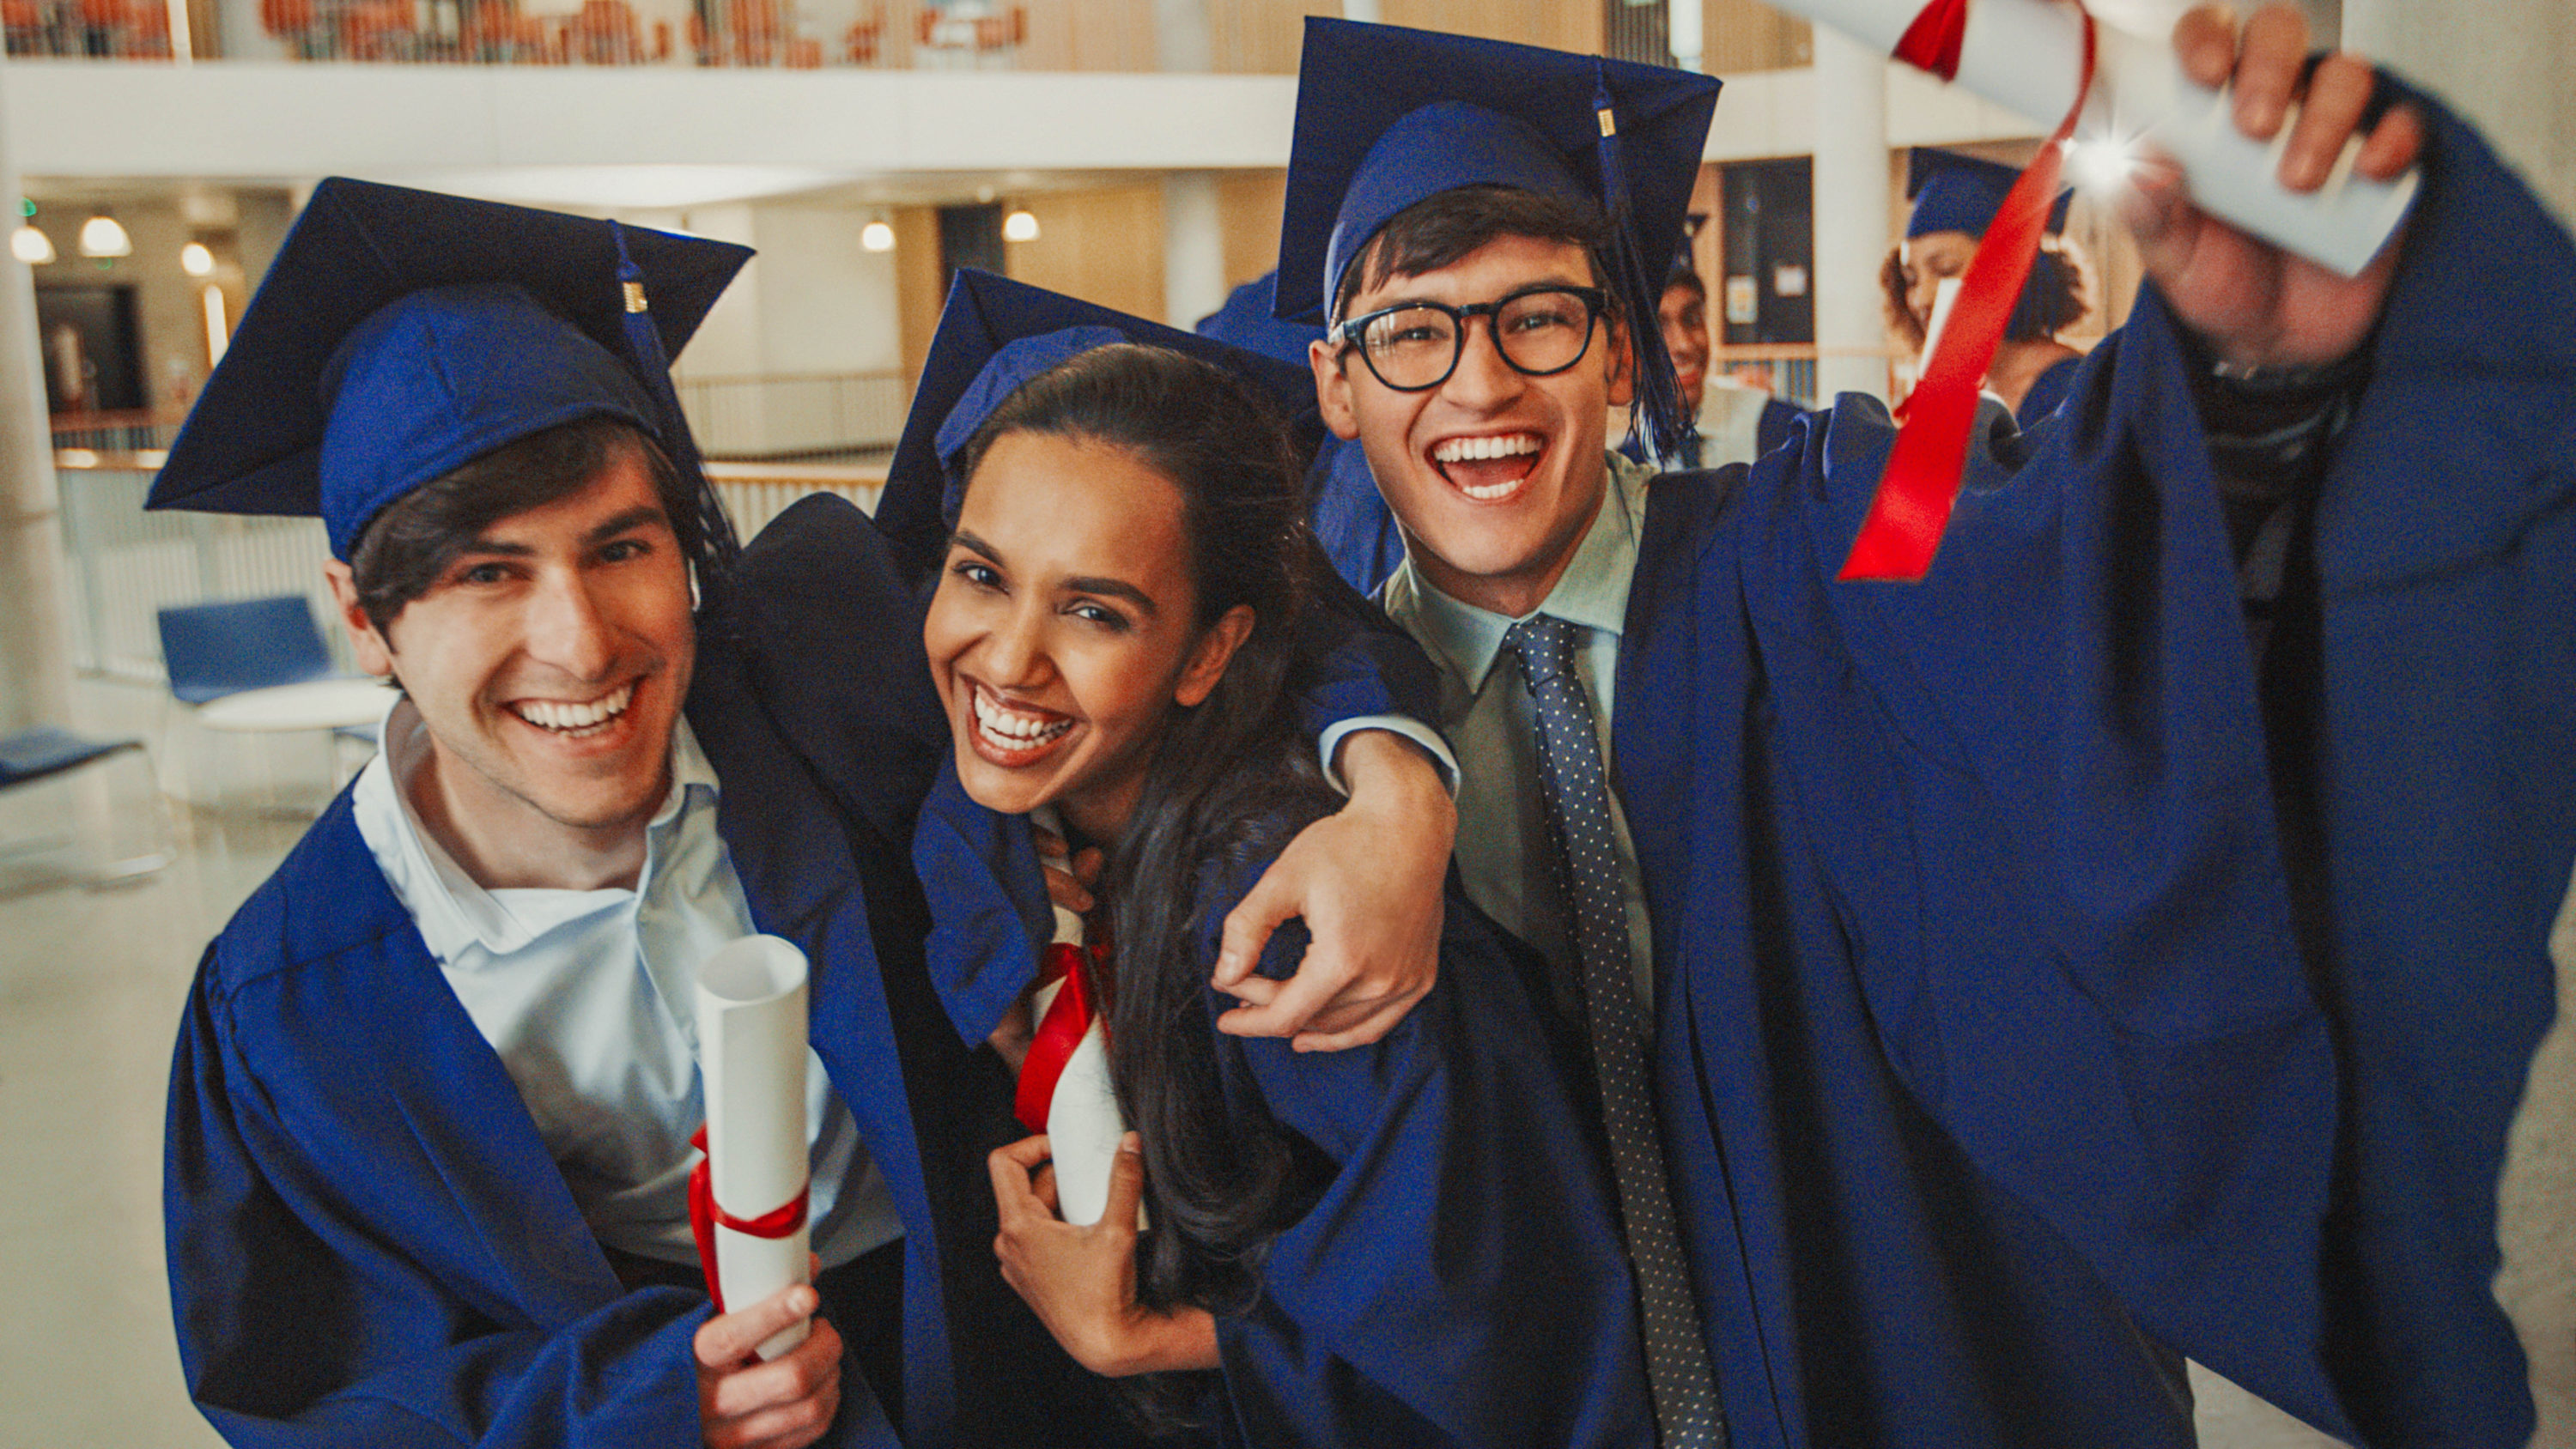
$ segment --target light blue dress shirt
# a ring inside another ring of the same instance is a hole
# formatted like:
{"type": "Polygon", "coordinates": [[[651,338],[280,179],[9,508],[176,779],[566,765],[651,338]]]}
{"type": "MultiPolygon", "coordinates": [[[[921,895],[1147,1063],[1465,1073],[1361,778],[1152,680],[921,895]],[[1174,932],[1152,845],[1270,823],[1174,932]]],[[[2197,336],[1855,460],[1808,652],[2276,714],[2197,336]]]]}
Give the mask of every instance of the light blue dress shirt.
{"type": "MultiPolygon", "coordinates": [[[[1533,708],[1522,670],[1501,651],[1505,633],[1516,620],[1452,599],[1430,584],[1407,555],[1383,589],[1386,611],[1424,646],[1441,678],[1440,720],[1459,770],[1456,858],[1468,895],[1481,909],[1548,958],[1568,992],[1576,978],[1570,931],[1551,856],[1556,848],[1541,796],[1533,708]]],[[[1652,470],[1612,453],[1604,502],[1565,571],[1537,610],[1582,628],[1576,667],[1594,712],[1605,768],[1615,768],[1611,739],[1617,659],[1652,470]]],[[[1612,807],[1618,866],[1637,990],[1651,1012],[1654,970],[1641,870],[1615,788],[1612,807]]]]}
{"type": "MultiPolygon", "coordinates": [[[[396,897],[408,909],[468,1015],[499,1055],[588,1224],[605,1245],[645,1258],[695,1263],[685,1182],[697,1153],[688,1140],[704,1118],[694,1019],[695,969],[716,948],[755,931],[740,882],[717,828],[718,781],[684,719],[675,730],[671,792],[647,826],[647,851],[636,890],[484,889],[422,828],[407,793],[431,742],[415,707],[403,699],[384,722],[385,749],[362,772],[353,790],[354,821],[396,897]]],[[[839,1266],[901,1235],[887,1183],[860,1145],[854,1122],[809,1047],[807,1068],[813,1248],[826,1267],[839,1266]]]]}

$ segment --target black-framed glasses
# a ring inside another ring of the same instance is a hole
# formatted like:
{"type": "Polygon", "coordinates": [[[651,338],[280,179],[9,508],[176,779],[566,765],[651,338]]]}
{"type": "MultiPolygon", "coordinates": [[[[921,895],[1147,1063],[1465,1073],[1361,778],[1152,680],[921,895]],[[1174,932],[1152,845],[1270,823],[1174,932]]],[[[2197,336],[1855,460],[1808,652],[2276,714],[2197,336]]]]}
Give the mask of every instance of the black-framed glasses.
{"type": "Polygon", "coordinates": [[[1518,290],[1496,301],[1460,307],[1425,301],[1404,303],[1349,320],[1334,330],[1344,347],[1356,347],[1380,382],[1397,391],[1420,391],[1436,388],[1450,377],[1463,353],[1468,318],[1487,317],[1496,349],[1507,365],[1527,376],[1548,376],[1570,369],[1584,357],[1607,300],[1602,288],[1547,285],[1518,290]]]}

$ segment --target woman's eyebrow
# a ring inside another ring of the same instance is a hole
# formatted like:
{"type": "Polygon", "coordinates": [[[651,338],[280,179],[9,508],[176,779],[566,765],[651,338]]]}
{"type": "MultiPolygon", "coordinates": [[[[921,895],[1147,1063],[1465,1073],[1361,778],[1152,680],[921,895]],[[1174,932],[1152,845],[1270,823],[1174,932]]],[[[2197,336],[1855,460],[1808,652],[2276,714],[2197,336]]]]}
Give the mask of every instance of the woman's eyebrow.
{"type": "Polygon", "coordinates": [[[1112,596],[1129,601],[1149,616],[1159,616],[1159,608],[1153,599],[1133,585],[1119,579],[1102,576],[1084,576],[1066,579],[1062,585],[1068,591],[1112,596]]]}

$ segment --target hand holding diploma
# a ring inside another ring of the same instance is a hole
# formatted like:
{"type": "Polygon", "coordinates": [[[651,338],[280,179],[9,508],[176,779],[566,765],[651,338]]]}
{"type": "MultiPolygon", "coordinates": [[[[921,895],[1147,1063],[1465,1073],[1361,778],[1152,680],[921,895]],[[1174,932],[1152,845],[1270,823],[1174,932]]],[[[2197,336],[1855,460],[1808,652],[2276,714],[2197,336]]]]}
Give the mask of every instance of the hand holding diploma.
{"type": "MultiPolygon", "coordinates": [[[[2211,201],[2249,187],[2226,159],[2202,151],[2189,182],[2162,158],[2147,157],[2129,172],[2114,201],[2137,237],[2147,272],[2179,316],[2226,363],[2239,368],[2310,369],[2345,358],[2370,335],[2385,304],[2400,249],[2387,238],[2403,217],[2400,204],[2358,249],[2338,253],[2320,238],[2351,233],[2313,227],[2288,239],[2277,224],[2256,233],[2222,217],[2211,201]]],[[[2422,145],[2422,120],[2403,106],[2391,110],[2365,138],[2360,132],[2377,80],[2367,63],[2337,54],[2308,71],[2306,17],[2278,3],[2260,11],[2239,35],[2232,12],[2213,5],[2193,10],[2175,27],[2175,64],[2187,82],[2230,97],[2223,126],[2231,140],[2254,146],[2272,166],[2257,191],[2288,198],[2313,198],[2347,172],[2368,182],[2407,180],[2422,145]]],[[[2052,143],[2017,185],[1970,266],[1959,310],[1976,318],[1930,357],[1869,513],[1843,567],[1843,579],[1920,581],[1932,564],[1956,494],[1980,377],[2028,263],[2036,211],[2054,194],[2058,155],[2052,143]]],[[[2078,45],[2074,74],[2087,75],[2090,46],[2078,45]]],[[[1832,0],[1832,8],[1872,9],[1877,0],[1832,0]]],[[[2108,34],[2076,15],[2080,37],[2108,34]]]]}
{"type": "MultiPolygon", "coordinates": [[[[700,967],[695,1002],[707,1119],[702,1145],[707,1154],[690,1183],[692,1220],[711,1295],[720,1315],[809,1281],[807,1058],[807,963],[798,948],[773,936],[754,936],[728,944],[700,967]]],[[[780,1323],[776,1335],[757,1344],[761,1357],[775,1359],[803,1341],[807,1330],[801,1315],[780,1323]]]]}
{"type": "Polygon", "coordinates": [[[813,1317],[820,1301],[812,1286],[794,1284],[738,1310],[711,1318],[693,1337],[703,1442],[711,1449],[801,1449],[826,1433],[838,1409],[842,1342],[830,1323],[813,1317]],[[765,1362],[756,1353],[762,1344],[810,1325],[811,1330],[790,1352],[765,1362]]]}
{"type": "Polygon", "coordinates": [[[1119,1140],[1110,1170],[1103,1215],[1088,1226],[1076,1226],[1059,1216],[1057,1183],[1048,1137],[1033,1136],[994,1151],[988,1159],[1001,1226],[994,1248],[1004,1276],[1067,1352],[1087,1369],[1106,1376],[1218,1367],[1219,1359],[1212,1316],[1196,1307],[1157,1313],[1136,1302],[1135,1246],[1145,1173],[1135,1133],[1119,1140]]]}
{"type": "MultiPolygon", "coordinates": [[[[2121,204],[2122,217],[2136,235],[2147,270],[2180,316],[2227,362],[2248,367],[2313,367],[2337,361],[2355,350],[2378,324],[2400,251],[2392,244],[2352,275],[2262,241],[2198,206],[2168,169],[2150,166],[2137,175],[2121,204]]],[[[2239,33],[2231,12],[2217,5],[2193,9],[2175,27],[2174,47],[2185,74],[2202,84],[2232,83],[2232,124],[2244,135],[2280,149],[2276,178],[2291,193],[2310,193],[2329,182],[2353,144],[2350,171],[2365,178],[2389,179],[2410,172],[2424,144],[2423,120],[2408,106],[2393,107],[2365,136],[2360,128],[2377,82],[2369,63],[2344,53],[2328,56],[2307,74],[2308,31],[2304,13],[2284,4],[2259,10],[2239,33]]]]}

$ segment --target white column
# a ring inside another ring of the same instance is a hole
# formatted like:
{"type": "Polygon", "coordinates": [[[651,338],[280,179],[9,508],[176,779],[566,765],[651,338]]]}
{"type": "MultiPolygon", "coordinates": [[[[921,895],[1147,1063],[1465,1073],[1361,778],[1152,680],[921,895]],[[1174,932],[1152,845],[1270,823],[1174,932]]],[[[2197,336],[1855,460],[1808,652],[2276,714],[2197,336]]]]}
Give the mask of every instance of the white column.
{"type": "Polygon", "coordinates": [[[1213,40],[1207,0],[1155,0],[1154,7],[1159,66],[1165,72],[1204,73],[1213,69],[1213,40]]]}
{"type": "Polygon", "coordinates": [[[1676,68],[1694,73],[1703,72],[1704,34],[1703,0],[1666,0],[1668,28],[1668,48],[1676,68]]]}
{"type": "MultiPolygon", "coordinates": [[[[38,723],[67,723],[70,715],[70,672],[64,599],[64,566],[58,520],[59,500],[51,453],[51,435],[39,367],[40,348],[30,267],[11,258],[0,258],[0,423],[0,735],[38,723]]],[[[21,188],[4,129],[0,129],[0,202],[8,207],[0,225],[14,231],[21,188]]],[[[0,60],[0,95],[4,95],[10,65],[0,60]]]]}
{"type": "Polygon", "coordinates": [[[1878,357],[1832,356],[1836,349],[1876,348],[1884,342],[1878,271],[1891,235],[1888,213],[1889,172],[1885,108],[1885,57],[1822,24],[1814,27],[1815,142],[1812,166],[1814,246],[1812,279],[1817,344],[1824,353],[1818,368],[1818,401],[1823,404],[1841,391],[1885,392],[1886,368],[1878,357]]]}
{"type": "Polygon", "coordinates": [[[2491,142],[2563,221],[2576,217],[2576,100],[2566,81],[2576,62],[2576,18],[2564,0],[2343,0],[2342,43],[2345,48],[2383,64],[2436,93],[2479,126],[2491,142]]]}
{"type": "Polygon", "coordinates": [[[1364,23],[1380,23],[1382,14],[1379,0],[1344,0],[1341,7],[1343,18],[1364,23]]]}
{"type": "Polygon", "coordinates": [[[1186,329],[1225,303],[1227,293],[1217,180],[1210,172],[1174,172],[1164,178],[1165,320],[1172,326],[1186,329]]]}

